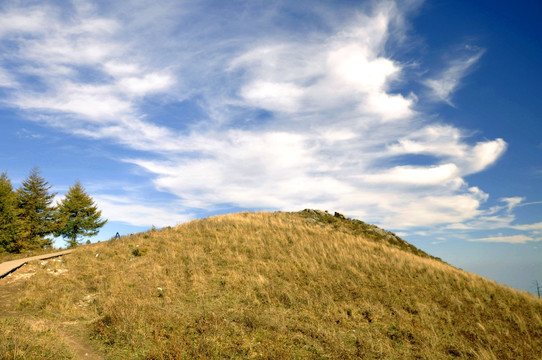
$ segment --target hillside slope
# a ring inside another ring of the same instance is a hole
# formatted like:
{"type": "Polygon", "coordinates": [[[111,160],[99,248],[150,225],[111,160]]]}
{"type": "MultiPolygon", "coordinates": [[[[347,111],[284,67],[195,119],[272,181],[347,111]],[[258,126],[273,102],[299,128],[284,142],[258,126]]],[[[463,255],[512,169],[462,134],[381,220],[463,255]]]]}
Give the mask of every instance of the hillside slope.
{"type": "Polygon", "coordinates": [[[457,269],[431,257],[393,235],[373,226],[318,211],[307,210],[297,213],[239,213],[193,221],[178,227],[144,233],[78,249],[53,269],[38,271],[28,282],[17,302],[19,309],[32,312],[38,317],[85,324],[95,344],[104,347],[111,359],[248,358],[288,359],[293,358],[345,359],[350,358],[386,359],[536,359],[542,352],[542,302],[528,294],[519,292],[457,269]]]}

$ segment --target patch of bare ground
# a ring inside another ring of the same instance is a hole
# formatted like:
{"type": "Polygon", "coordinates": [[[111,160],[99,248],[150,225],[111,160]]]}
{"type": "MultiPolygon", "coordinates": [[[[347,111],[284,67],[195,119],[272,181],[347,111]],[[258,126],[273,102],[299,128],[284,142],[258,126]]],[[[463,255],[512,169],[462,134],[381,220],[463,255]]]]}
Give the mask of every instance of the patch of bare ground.
{"type": "Polygon", "coordinates": [[[22,290],[25,284],[25,280],[31,277],[36,273],[32,266],[24,266],[17,271],[12,273],[11,273],[4,278],[0,279],[0,317],[18,316],[22,315],[16,310],[14,298],[14,294],[16,294],[22,290]]]}
{"type": "Polygon", "coordinates": [[[85,331],[81,323],[77,322],[71,322],[69,323],[63,323],[58,330],[59,334],[69,347],[71,351],[77,355],[80,359],[97,360],[101,360],[104,358],[93,349],[92,345],[88,339],[88,335],[85,331]]]}
{"type": "Polygon", "coordinates": [[[40,318],[26,310],[17,303],[17,295],[26,288],[27,281],[35,275],[38,268],[46,267],[46,271],[53,275],[61,275],[68,270],[60,268],[50,268],[46,265],[62,263],[61,259],[33,262],[24,266],[0,280],[0,322],[2,329],[0,338],[0,351],[3,359],[18,359],[22,358],[45,359],[79,359],[100,360],[104,358],[92,347],[85,330],[87,325],[77,321],[61,322],[48,318],[40,318]]]}

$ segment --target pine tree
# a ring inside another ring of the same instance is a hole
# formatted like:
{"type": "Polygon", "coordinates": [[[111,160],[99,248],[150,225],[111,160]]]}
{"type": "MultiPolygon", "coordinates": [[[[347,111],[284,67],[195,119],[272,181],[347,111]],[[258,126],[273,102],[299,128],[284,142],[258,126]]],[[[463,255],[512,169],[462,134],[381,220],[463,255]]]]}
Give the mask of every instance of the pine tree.
{"type": "Polygon", "coordinates": [[[69,188],[69,191],[59,205],[57,209],[57,217],[62,225],[55,233],[56,236],[62,236],[67,242],[70,247],[75,247],[81,244],[80,237],[88,237],[96,235],[100,229],[107,221],[100,219],[101,213],[97,208],[93,200],[85,191],[85,190],[78,180],[74,186],[69,188]]]}
{"type": "Polygon", "coordinates": [[[15,243],[15,252],[21,252],[28,249],[32,249],[48,247],[52,246],[52,239],[45,238],[54,232],[56,226],[54,214],[55,209],[52,205],[53,200],[56,193],[49,193],[51,187],[40,175],[40,170],[36,167],[30,171],[29,177],[24,181],[19,189],[17,189],[18,215],[21,225],[21,231],[18,238],[15,243]]]}
{"type": "Polygon", "coordinates": [[[17,217],[17,199],[10,180],[5,172],[0,175],[0,253],[5,252],[15,252],[15,242],[17,238],[19,220],[17,217]]]}

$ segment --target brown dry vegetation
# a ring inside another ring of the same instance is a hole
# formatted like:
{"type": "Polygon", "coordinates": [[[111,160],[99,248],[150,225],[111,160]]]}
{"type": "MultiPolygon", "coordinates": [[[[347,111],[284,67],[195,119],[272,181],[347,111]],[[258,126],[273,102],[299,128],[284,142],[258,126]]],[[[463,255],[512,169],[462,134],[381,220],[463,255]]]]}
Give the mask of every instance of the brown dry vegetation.
{"type": "Polygon", "coordinates": [[[59,336],[54,329],[49,327],[36,325],[35,323],[29,324],[29,322],[24,320],[13,318],[2,318],[0,321],[0,358],[5,360],[12,359],[75,359],[73,354],[59,336]]]}
{"type": "Polygon", "coordinates": [[[367,358],[373,359],[537,359],[542,352],[542,302],[532,296],[457,269],[428,256],[389,233],[377,235],[373,227],[322,213],[304,211],[299,213],[240,213],[194,221],[174,228],[144,233],[79,249],[54,266],[63,271],[37,270],[15,303],[19,311],[30,312],[42,318],[86,324],[95,345],[103,348],[111,359],[267,358],[272,359],[310,358],[327,359],[367,358]]]}

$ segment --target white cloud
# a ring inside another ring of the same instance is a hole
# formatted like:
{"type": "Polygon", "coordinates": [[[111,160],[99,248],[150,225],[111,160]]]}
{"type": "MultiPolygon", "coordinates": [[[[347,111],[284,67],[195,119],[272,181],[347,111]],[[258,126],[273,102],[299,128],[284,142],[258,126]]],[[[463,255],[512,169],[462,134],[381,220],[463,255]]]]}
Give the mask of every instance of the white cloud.
{"type": "Polygon", "coordinates": [[[375,92],[379,93],[384,90],[390,79],[398,74],[400,68],[389,59],[378,57],[368,49],[356,44],[350,44],[330,52],[328,56],[327,64],[331,72],[332,76],[349,87],[354,91],[358,91],[368,93],[375,92]]]}
{"type": "MultiPolygon", "coordinates": [[[[314,190],[314,180],[306,178],[306,171],[312,167],[317,167],[310,151],[305,145],[305,137],[294,134],[273,132],[269,133],[254,133],[243,131],[229,131],[221,141],[207,139],[205,157],[187,158],[165,161],[126,160],[140,166],[157,175],[156,183],[159,188],[176,194],[193,207],[209,207],[215,204],[235,203],[245,207],[282,207],[289,202],[288,197],[297,197],[299,192],[308,193],[314,190]]],[[[184,139],[184,144],[197,150],[200,139],[184,139]]],[[[324,186],[328,180],[322,179],[318,182],[324,186]]]]}
{"type": "Polygon", "coordinates": [[[295,111],[299,109],[299,99],[303,94],[303,90],[294,84],[288,83],[280,83],[259,81],[259,82],[251,83],[243,88],[241,92],[242,97],[254,106],[271,110],[289,112],[295,111]]]}
{"type": "Polygon", "coordinates": [[[370,113],[378,114],[384,122],[389,120],[404,119],[413,115],[414,113],[411,109],[414,103],[414,98],[406,98],[399,94],[388,94],[383,92],[379,94],[368,96],[366,108],[370,113]]]}
{"type": "Polygon", "coordinates": [[[489,237],[474,239],[469,239],[469,241],[474,242],[486,242],[501,243],[524,244],[528,242],[535,242],[542,241],[542,238],[534,238],[529,236],[523,235],[513,235],[511,236],[499,236],[489,237]]]}
{"type": "MultiPolygon", "coordinates": [[[[483,216],[488,224],[490,215],[481,209],[489,195],[465,182],[464,176],[482,171],[495,163],[507,148],[502,138],[474,143],[460,130],[450,125],[437,124],[427,115],[415,111],[417,94],[394,92],[394,86],[404,80],[407,67],[385,53],[388,40],[405,35],[400,12],[393,2],[377,5],[368,14],[357,13],[338,22],[328,22],[325,31],[283,35],[267,17],[248,17],[250,32],[220,28],[203,13],[191,14],[191,6],[170,1],[164,9],[138,1],[137,12],[110,13],[106,16],[84,1],[79,1],[76,14],[68,19],[60,16],[54,8],[44,7],[29,12],[17,11],[19,26],[0,25],[0,37],[23,33],[32,35],[22,38],[16,53],[4,56],[20,60],[20,65],[10,68],[8,83],[14,88],[8,100],[12,105],[29,111],[36,119],[70,134],[113,143],[142,152],[119,157],[147,171],[157,189],[176,195],[179,207],[210,210],[227,206],[290,210],[309,207],[333,209],[396,229],[443,225],[462,226],[483,216]],[[165,106],[189,101],[203,112],[180,121],[178,114],[171,114],[155,123],[144,107],[148,95],[165,106]],[[427,165],[410,163],[410,155],[428,155],[427,165]],[[37,78],[32,87],[18,83],[29,76],[37,78]],[[199,18],[197,29],[184,26],[193,18],[199,18]]],[[[139,225],[171,225],[191,217],[180,211],[172,213],[164,206],[103,195],[96,198],[107,218],[139,225]]],[[[429,83],[442,100],[448,101],[465,75],[482,53],[451,64],[449,68],[429,83]]],[[[492,216],[503,219],[500,207],[492,216]]]]}
{"type": "Polygon", "coordinates": [[[536,205],[542,204],[542,201],[536,201],[532,202],[523,203],[519,206],[523,206],[536,205]]]}
{"type": "Polygon", "coordinates": [[[39,31],[46,27],[48,18],[49,17],[45,9],[37,7],[24,9],[7,8],[3,15],[3,19],[9,19],[9,21],[4,21],[0,22],[0,36],[5,36],[10,34],[13,32],[21,32],[25,33],[39,31]]]}
{"type": "Polygon", "coordinates": [[[421,185],[431,185],[442,184],[452,180],[458,175],[458,167],[454,164],[443,164],[443,165],[427,167],[403,166],[398,166],[388,170],[379,174],[368,175],[362,176],[366,181],[373,182],[402,183],[421,185]]]}
{"type": "MultiPolygon", "coordinates": [[[[434,78],[428,79],[423,82],[423,83],[432,90],[435,97],[453,106],[451,99],[452,95],[459,87],[463,78],[467,75],[472,68],[478,61],[484,53],[484,50],[478,49],[474,49],[475,53],[467,57],[463,57],[452,60],[449,65],[448,68],[443,71],[434,78]]],[[[472,47],[467,47],[465,48],[472,51],[472,47]]]]}
{"type": "Polygon", "coordinates": [[[521,204],[525,199],[526,198],[520,197],[506,197],[508,198],[503,198],[499,200],[507,204],[507,210],[510,214],[511,213],[513,209],[521,204]]]}
{"type": "Polygon", "coordinates": [[[489,166],[495,163],[495,162],[505,151],[507,146],[506,142],[502,139],[498,139],[491,141],[481,142],[475,145],[472,151],[472,157],[467,160],[469,164],[469,168],[466,170],[470,173],[474,173],[479,172],[485,169],[489,166]]]}
{"type": "Polygon", "coordinates": [[[464,137],[458,129],[451,126],[430,124],[419,129],[414,129],[414,131],[404,134],[395,142],[387,147],[392,155],[411,154],[424,154],[433,155],[438,157],[461,158],[465,157],[468,146],[462,140],[464,137]]]}
{"type": "Polygon", "coordinates": [[[1,76],[8,71],[0,69],[0,84],[14,88],[7,100],[19,108],[32,111],[32,118],[71,133],[98,139],[115,139],[122,144],[149,150],[163,149],[168,152],[172,146],[163,143],[173,144],[175,136],[169,129],[142,121],[144,115],[139,110],[139,99],[148,95],[164,92],[175,84],[175,78],[164,69],[154,69],[139,62],[145,59],[135,54],[136,50],[117,40],[123,30],[117,19],[97,16],[94,7],[84,1],[76,3],[76,14],[64,19],[56,8],[45,6],[37,7],[28,12],[13,8],[7,16],[14,17],[16,26],[6,26],[0,29],[0,38],[17,38],[20,44],[13,52],[5,54],[4,59],[17,59],[18,65],[11,65],[10,78],[1,76]],[[38,79],[30,87],[25,83],[27,75],[38,79]],[[31,26],[32,21],[43,26],[31,26]],[[41,112],[48,116],[35,116],[41,112]]]}
{"type": "Polygon", "coordinates": [[[133,63],[124,63],[113,60],[108,62],[104,64],[104,68],[106,72],[114,77],[119,77],[132,75],[136,75],[142,72],[142,71],[138,65],[133,63]]]}
{"type": "Polygon", "coordinates": [[[537,222],[539,223],[528,224],[518,225],[514,225],[510,227],[517,230],[530,231],[542,230],[542,222],[537,222]]]}
{"type": "Polygon", "coordinates": [[[463,141],[466,136],[462,135],[459,130],[448,126],[440,126],[430,125],[407,135],[388,146],[388,151],[393,155],[416,154],[430,155],[439,158],[445,159],[454,163],[458,166],[460,175],[463,176],[483,171],[496,162],[503,154],[506,150],[508,144],[502,139],[479,142],[473,146],[463,141]]]}
{"type": "Polygon", "coordinates": [[[43,110],[49,112],[68,113],[82,116],[86,121],[97,122],[109,122],[110,120],[131,112],[133,104],[120,96],[114,96],[112,89],[108,86],[77,85],[79,84],[64,83],[58,85],[57,92],[45,95],[37,94],[18,94],[16,99],[14,99],[14,103],[23,109],[30,109],[43,110]]]}
{"type": "Polygon", "coordinates": [[[343,29],[324,39],[316,38],[311,41],[276,41],[255,47],[246,51],[232,60],[228,69],[232,71],[242,71],[247,85],[243,86],[241,92],[242,99],[252,106],[260,106],[266,110],[293,113],[295,119],[305,115],[312,117],[312,123],[322,118],[313,114],[332,111],[337,115],[343,113],[350,118],[356,117],[358,121],[384,122],[392,120],[405,120],[416,113],[411,109],[415,102],[415,96],[387,92],[391,85],[401,77],[402,65],[383,55],[383,50],[388,34],[390,24],[396,16],[394,6],[381,6],[373,16],[357,15],[343,29]]]}
{"type": "Polygon", "coordinates": [[[391,204],[393,207],[389,209],[389,215],[385,218],[384,223],[389,223],[401,229],[404,228],[424,226],[433,226],[438,224],[455,223],[460,223],[481,215],[480,206],[486,199],[485,194],[474,191],[469,193],[451,195],[416,197],[408,196],[394,200],[391,204]]]}
{"type": "MultiPolygon", "coordinates": [[[[172,85],[174,81],[171,76],[166,74],[152,73],[148,73],[141,77],[125,77],[120,79],[118,84],[121,90],[126,93],[130,93],[141,96],[146,95],[150,93],[157,92],[165,90],[172,85]]],[[[118,67],[117,72],[118,74],[118,67]]]]}
{"type": "Polygon", "coordinates": [[[15,85],[15,83],[11,77],[7,72],[0,68],[0,87],[11,87],[15,85]]]}
{"type": "Polygon", "coordinates": [[[193,215],[173,211],[169,208],[165,208],[162,206],[154,206],[144,205],[139,201],[134,201],[125,197],[106,195],[93,196],[97,206],[102,212],[102,218],[112,221],[124,222],[136,226],[149,226],[154,225],[158,227],[173,226],[193,219],[193,215]]]}

